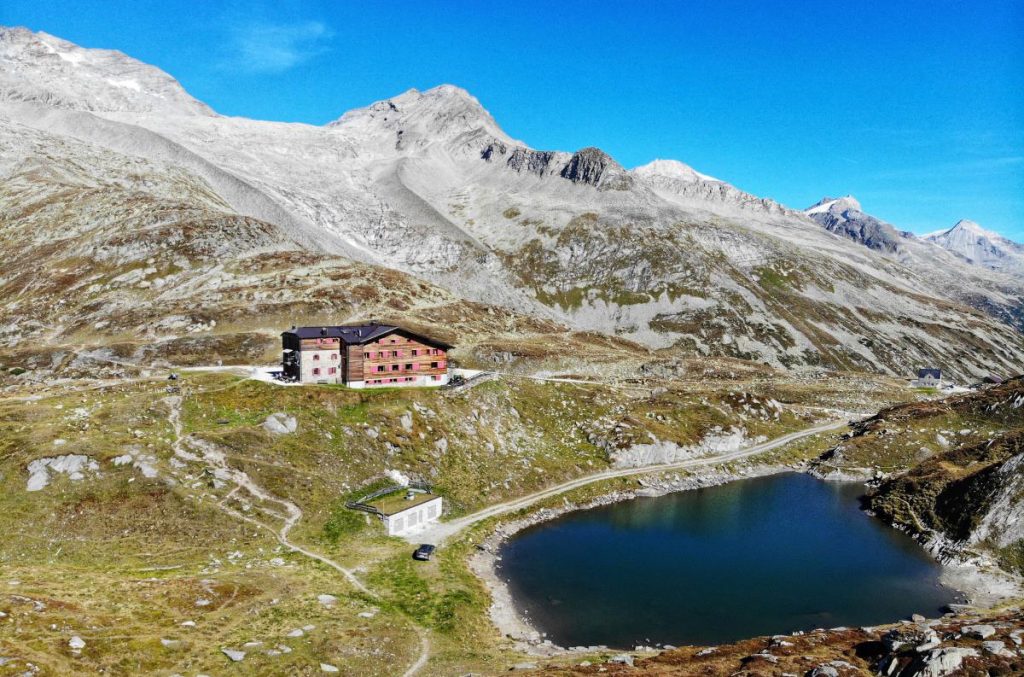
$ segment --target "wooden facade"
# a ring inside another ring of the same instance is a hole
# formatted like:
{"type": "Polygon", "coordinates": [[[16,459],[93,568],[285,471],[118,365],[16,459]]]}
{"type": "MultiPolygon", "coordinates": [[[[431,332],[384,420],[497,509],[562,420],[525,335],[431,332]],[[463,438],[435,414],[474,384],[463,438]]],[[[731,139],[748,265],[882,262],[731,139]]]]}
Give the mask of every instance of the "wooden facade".
{"type": "Polygon", "coordinates": [[[353,381],[362,380],[368,385],[399,385],[413,383],[428,385],[442,380],[441,376],[448,376],[447,349],[430,345],[414,336],[399,331],[365,344],[347,346],[348,378],[353,381]]]}

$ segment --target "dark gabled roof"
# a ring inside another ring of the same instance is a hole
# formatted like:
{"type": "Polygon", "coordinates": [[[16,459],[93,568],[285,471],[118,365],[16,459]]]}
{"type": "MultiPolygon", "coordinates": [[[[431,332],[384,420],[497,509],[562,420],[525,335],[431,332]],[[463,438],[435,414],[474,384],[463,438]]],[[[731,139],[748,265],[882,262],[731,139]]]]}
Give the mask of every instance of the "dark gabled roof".
{"type": "Polygon", "coordinates": [[[930,376],[937,379],[941,379],[941,370],[932,368],[924,368],[918,370],[918,378],[925,378],[930,376]]]}
{"type": "Polygon", "coordinates": [[[338,338],[347,345],[362,345],[395,332],[400,333],[408,338],[413,338],[431,346],[444,349],[451,349],[450,345],[435,339],[392,325],[372,323],[361,325],[339,326],[326,326],[298,327],[282,333],[282,335],[293,335],[301,339],[322,338],[338,338]]]}

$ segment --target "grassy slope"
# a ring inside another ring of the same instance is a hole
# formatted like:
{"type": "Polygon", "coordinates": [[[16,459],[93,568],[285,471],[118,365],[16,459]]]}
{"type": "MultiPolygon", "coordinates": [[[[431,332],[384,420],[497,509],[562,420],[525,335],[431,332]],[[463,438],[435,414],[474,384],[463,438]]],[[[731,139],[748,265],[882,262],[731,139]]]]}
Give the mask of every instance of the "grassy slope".
{"type": "MultiPolygon", "coordinates": [[[[8,518],[0,522],[1,585],[17,580],[0,599],[0,610],[11,615],[0,626],[0,654],[31,661],[55,674],[104,668],[114,672],[233,671],[302,672],[321,661],[345,666],[349,674],[387,674],[414,659],[419,645],[410,622],[431,629],[435,669],[444,672],[492,670],[515,661],[486,618],[489,597],[464,563],[486,524],[445,547],[431,564],[413,566],[406,543],[385,537],[378,522],[342,508],[345,499],[373,485],[391,467],[432,482],[455,515],[608,466],[608,450],[652,435],[684,444],[697,441],[712,427],[743,422],[753,433],[775,436],[823,414],[797,405],[832,405],[837,391],[857,391],[856,379],[837,377],[834,384],[714,380],[691,368],[689,380],[671,382],[654,397],[650,388],[547,383],[515,378],[490,382],[454,397],[435,390],[357,392],[335,387],[283,388],[222,374],[190,373],[182,379],[184,429],[225,452],[229,465],[244,470],[260,486],[299,505],[305,513],[291,537],[351,567],[382,596],[369,601],[327,568],[281,550],[271,534],[221,512],[218,502],[237,509],[242,503],[198,464],[177,468],[171,462],[173,437],[163,380],[146,380],[75,392],[51,388],[52,396],[31,400],[8,398],[0,401],[0,508],[8,518]],[[26,466],[33,459],[71,453],[87,455],[99,463],[99,474],[76,482],[57,474],[43,492],[25,492],[26,466]],[[129,453],[154,456],[160,476],[149,480],[129,465],[113,466],[113,458],[129,453]],[[271,436],[260,425],[268,414],[281,411],[297,417],[297,433],[271,436]],[[749,404],[771,396],[794,403],[778,419],[749,404]],[[260,640],[242,664],[232,666],[218,650],[260,640]],[[66,642],[76,633],[88,642],[80,657],[73,656],[66,642]],[[323,608],[315,598],[324,592],[340,597],[335,609],[323,608]],[[318,628],[303,638],[287,638],[288,631],[311,623],[318,628]],[[293,652],[271,658],[260,653],[283,642],[293,652]],[[197,621],[194,630],[179,626],[185,620],[197,621]],[[377,607],[372,619],[357,615],[377,607]],[[181,641],[168,649],[160,639],[181,641]],[[411,430],[400,422],[411,413],[411,430]]],[[[613,483],[581,489],[567,499],[577,501],[618,487],[613,483]]],[[[252,514],[274,523],[265,506],[251,500],[252,514]]]]}

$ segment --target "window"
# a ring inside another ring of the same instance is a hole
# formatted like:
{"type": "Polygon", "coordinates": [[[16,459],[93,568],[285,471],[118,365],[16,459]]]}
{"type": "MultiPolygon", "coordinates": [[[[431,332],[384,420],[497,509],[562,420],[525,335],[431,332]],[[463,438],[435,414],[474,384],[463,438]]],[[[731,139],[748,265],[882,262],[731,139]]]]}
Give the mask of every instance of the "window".
{"type": "Polygon", "coordinates": [[[320,368],[313,368],[312,370],[312,374],[314,375],[318,375],[322,372],[320,372],[320,368]]]}
{"type": "Polygon", "coordinates": [[[328,370],[328,374],[333,375],[335,375],[337,371],[337,368],[335,367],[330,367],[328,370]]]}
{"type": "Polygon", "coordinates": [[[363,358],[371,359],[374,357],[374,353],[368,352],[364,352],[363,356],[365,357],[363,358]]]}
{"type": "Polygon", "coordinates": [[[391,370],[394,371],[398,371],[399,369],[399,365],[395,364],[393,365],[391,365],[391,370]]]}
{"type": "Polygon", "coordinates": [[[376,367],[378,372],[383,372],[385,371],[385,367],[383,365],[380,365],[376,367]]]}
{"type": "Polygon", "coordinates": [[[314,354],[313,356],[313,360],[315,361],[319,361],[320,359],[320,355],[318,354],[314,354]]]}
{"type": "Polygon", "coordinates": [[[407,370],[411,370],[414,368],[414,364],[412,363],[408,363],[405,365],[405,369],[407,370]]]}
{"type": "Polygon", "coordinates": [[[335,361],[337,361],[339,358],[339,354],[337,353],[332,353],[331,355],[331,359],[335,361]]]}
{"type": "Polygon", "coordinates": [[[439,363],[435,361],[430,363],[431,368],[434,369],[438,368],[439,363]]]}
{"type": "Polygon", "coordinates": [[[391,356],[394,357],[400,357],[401,355],[400,351],[394,350],[396,351],[391,351],[391,356]]]}
{"type": "Polygon", "coordinates": [[[418,353],[419,351],[415,349],[414,348],[411,352],[411,355],[414,357],[418,356],[418,353]]]}
{"type": "Polygon", "coordinates": [[[432,381],[436,381],[439,380],[440,377],[437,375],[431,375],[431,379],[432,381]]]}

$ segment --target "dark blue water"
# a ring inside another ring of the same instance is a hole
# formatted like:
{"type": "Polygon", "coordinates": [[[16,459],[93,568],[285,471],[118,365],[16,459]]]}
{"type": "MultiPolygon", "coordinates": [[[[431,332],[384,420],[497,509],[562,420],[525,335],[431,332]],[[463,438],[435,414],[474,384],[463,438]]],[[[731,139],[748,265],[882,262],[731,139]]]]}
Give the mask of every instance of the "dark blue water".
{"type": "Polygon", "coordinates": [[[895,621],[912,613],[935,614],[957,594],[939,585],[940,568],[913,540],[860,512],[858,500],[863,485],[827,483],[803,474],[789,473],[653,498],[642,498],[570,514],[522,531],[503,546],[498,569],[526,617],[551,640],[562,646],[603,644],[619,648],[645,644],[713,644],[754,636],[825,627],[866,625],[895,621]]]}

